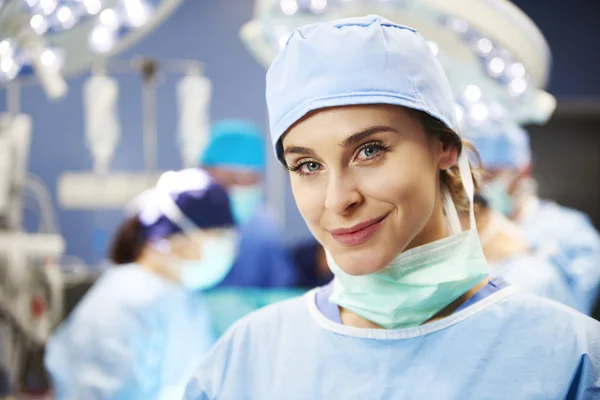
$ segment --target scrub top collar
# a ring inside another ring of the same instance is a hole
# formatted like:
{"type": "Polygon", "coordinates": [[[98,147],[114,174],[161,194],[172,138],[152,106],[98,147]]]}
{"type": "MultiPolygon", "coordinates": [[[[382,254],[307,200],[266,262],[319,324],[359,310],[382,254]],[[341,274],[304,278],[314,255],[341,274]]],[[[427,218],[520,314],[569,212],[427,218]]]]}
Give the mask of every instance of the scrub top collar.
{"type": "Polygon", "coordinates": [[[329,331],[347,336],[360,338],[389,340],[406,339],[422,336],[445,329],[471,317],[519,290],[515,287],[509,285],[501,279],[494,278],[450,316],[446,318],[414,327],[388,330],[382,329],[372,329],[360,328],[342,325],[336,305],[328,301],[327,289],[332,283],[324,287],[312,289],[305,296],[310,315],[317,324],[329,331]]]}

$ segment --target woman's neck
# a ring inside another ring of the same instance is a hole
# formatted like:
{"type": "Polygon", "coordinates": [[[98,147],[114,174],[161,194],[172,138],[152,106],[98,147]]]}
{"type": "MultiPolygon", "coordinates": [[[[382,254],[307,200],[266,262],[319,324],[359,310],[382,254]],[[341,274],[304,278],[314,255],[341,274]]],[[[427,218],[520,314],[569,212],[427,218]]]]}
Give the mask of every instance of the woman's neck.
{"type": "Polygon", "coordinates": [[[149,249],[145,249],[135,261],[135,264],[142,268],[147,270],[167,280],[175,282],[179,282],[179,276],[173,268],[169,268],[166,264],[166,261],[164,260],[164,256],[156,254],[154,250],[149,249]]]}

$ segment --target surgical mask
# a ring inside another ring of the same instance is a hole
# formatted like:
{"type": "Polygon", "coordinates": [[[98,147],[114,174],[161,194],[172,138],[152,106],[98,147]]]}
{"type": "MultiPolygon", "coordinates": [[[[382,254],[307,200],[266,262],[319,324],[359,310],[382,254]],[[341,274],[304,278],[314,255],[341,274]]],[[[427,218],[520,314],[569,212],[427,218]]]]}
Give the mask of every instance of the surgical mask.
{"type": "Polygon", "coordinates": [[[208,235],[203,239],[202,246],[202,258],[198,260],[182,260],[179,264],[181,282],[187,288],[193,290],[206,290],[214,287],[223,281],[231,269],[234,263],[236,255],[236,240],[231,236],[216,236],[208,235]]]}
{"type": "Polygon", "coordinates": [[[484,189],[484,196],[489,203],[490,207],[495,210],[508,217],[512,215],[515,209],[515,204],[513,199],[508,192],[507,185],[503,182],[499,180],[496,180],[489,183],[484,189]]]}
{"type": "Polygon", "coordinates": [[[238,224],[243,224],[249,221],[258,207],[260,206],[263,200],[263,191],[262,186],[258,185],[252,186],[234,186],[230,188],[230,196],[234,217],[238,224]]]}
{"type": "Polygon", "coordinates": [[[488,276],[487,263],[483,254],[475,226],[473,207],[473,199],[474,189],[467,158],[464,152],[459,159],[459,170],[470,201],[470,229],[462,233],[457,212],[449,192],[444,189],[444,209],[451,236],[401,253],[387,266],[380,271],[367,275],[355,276],[345,273],[335,262],[331,254],[327,252],[328,263],[335,276],[331,301],[386,329],[394,329],[411,327],[423,324],[488,276]]]}
{"type": "MultiPolygon", "coordinates": [[[[219,235],[204,235],[202,243],[202,258],[198,260],[174,260],[170,266],[174,273],[178,275],[182,284],[186,287],[193,290],[201,290],[208,289],[217,285],[225,278],[230,271],[236,258],[237,246],[236,234],[232,233],[219,235]]],[[[185,215],[168,194],[165,194],[160,204],[161,212],[172,222],[182,229],[185,235],[200,229],[189,219],[185,215]]],[[[169,249],[158,250],[164,253],[169,249]]],[[[195,239],[190,236],[191,241],[195,239]]]]}

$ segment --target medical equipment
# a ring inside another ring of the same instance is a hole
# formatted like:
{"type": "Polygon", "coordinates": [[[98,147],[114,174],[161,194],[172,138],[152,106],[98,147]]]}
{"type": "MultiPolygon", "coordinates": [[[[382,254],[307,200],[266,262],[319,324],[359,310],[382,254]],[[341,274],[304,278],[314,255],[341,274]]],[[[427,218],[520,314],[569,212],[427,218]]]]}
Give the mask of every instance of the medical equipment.
{"type": "Polygon", "coordinates": [[[208,110],[210,94],[210,81],[201,74],[203,64],[190,60],[158,60],[137,57],[130,60],[112,60],[93,66],[94,75],[86,82],[84,89],[86,105],[86,141],[94,160],[94,172],[66,172],[57,180],[59,202],[63,207],[78,209],[121,209],[136,196],[155,184],[164,171],[157,171],[156,82],[159,73],[171,73],[184,76],[177,85],[180,113],[179,132],[178,141],[182,164],[194,164],[208,141],[208,110]],[[142,117],[144,170],[140,172],[117,172],[110,170],[110,162],[117,147],[120,137],[120,129],[118,119],[118,83],[108,73],[119,74],[139,73],[142,79],[142,117]]]}
{"type": "MultiPolygon", "coordinates": [[[[26,172],[32,123],[30,116],[23,114],[0,114],[0,307],[0,329],[5,353],[0,361],[8,372],[10,383],[15,384],[27,351],[42,348],[49,335],[51,329],[60,319],[62,311],[62,288],[58,266],[58,259],[64,251],[64,241],[59,234],[48,191],[38,178],[26,172]],[[25,232],[23,225],[23,214],[30,196],[36,200],[40,213],[38,232],[33,233],[25,232]]],[[[11,108],[15,108],[18,101],[10,98],[11,108]]]]}
{"type": "Polygon", "coordinates": [[[208,144],[210,127],[209,104],[211,96],[211,85],[209,80],[201,74],[200,68],[194,67],[190,67],[188,75],[181,79],[177,85],[177,96],[179,111],[179,123],[178,136],[182,162],[182,166],[185,168],[193,167],[197,165],[198,158],[208,144]]]}
{"type": "Polygon", "coordinates": [[[67,85],[63,77],[85,71],[94,61],[122,52],[149,33],[179,6],[182,0],[6,0],[0,4],[0,83],[15,81],[40,82],[51,100],[63,97],[67,91],[67,85]]]}
{"type": "Polygon", "coordinates": [[[459,103],[457,109],[460,120],[463,115],[472,123],[481,123],[507,117],[520,123],[544,123],[554,111],[556,99],[542,90],[546,85],[550,69],[550,52],[544,37],[532,21],[519,9],[507,0],[480,1],[476,0],[400,0],[377,2],[363,0],[331,2],[324,1],[276,0],[258,0],[255,7],[255,19],[244,25],[240,32],[242,40],[259,62],[266,66],[270,64],[281,47],[285,46],[293,28],[307,23],[375,13],[393,21],[417,29],[429,42],[429,46],[443,65],[459,103]]]}

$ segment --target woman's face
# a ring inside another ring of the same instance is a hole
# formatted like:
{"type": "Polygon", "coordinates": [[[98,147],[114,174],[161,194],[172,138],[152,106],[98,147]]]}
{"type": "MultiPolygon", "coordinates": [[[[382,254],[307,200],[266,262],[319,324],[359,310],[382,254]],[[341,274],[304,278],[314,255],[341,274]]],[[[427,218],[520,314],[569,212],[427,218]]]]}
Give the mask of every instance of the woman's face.
{"type": "Polygon", "coordinates": [[[447,236],[439,193],[439,172],[454,165],[457,155],[457,149],[442,144],[440,140],[428,137],[419,120],[409,111],[400,107],[383,105],[363,105],[323,109],[308,115],[291,128],[282,141],[285,160],[290,170],[291,184],[297,205],[310,230],[317,239],[332,255],[338,265],[346,272],[353,275],[373,273],[387,266],[400,252],[447,236]]]}
{"type": "Polygon", "coordinates": [[[198,260],[203,258],[203,244],[207,237],[220,238],[235,238],[235,231],[231,228],[215,228],[193,231],[195,232],[180,233],[173,235],[168,239],[170,246],[170,255],[178,258],[182,260],[198,260]]]}

